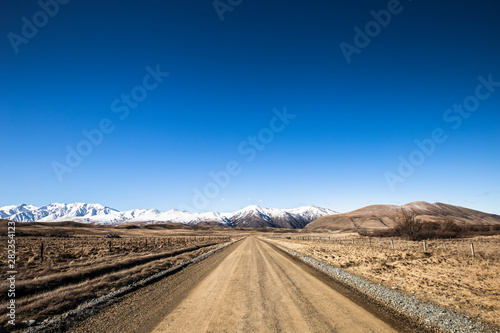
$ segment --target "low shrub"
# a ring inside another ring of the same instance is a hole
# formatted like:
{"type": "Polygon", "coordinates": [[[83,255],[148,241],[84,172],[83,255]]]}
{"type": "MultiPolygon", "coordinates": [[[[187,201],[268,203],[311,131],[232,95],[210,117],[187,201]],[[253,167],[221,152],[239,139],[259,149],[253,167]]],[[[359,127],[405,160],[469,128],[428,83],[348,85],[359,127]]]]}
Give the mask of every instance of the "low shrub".
{"type": "Polygon", "coordinates": [[[401,215],[396,221],[396,226],[388,229],[371,232],[367,231],[360,231],[359,234],[363,236],[382,237],[401,237],[416,241],[427,239],[440,239],[457,238],[479,236],[500,235],[500,225],[487,225],[479,224],[459,225],[454,220],[449,218],[441,222],[423,222],[417,219],[414,212],[402,210],[401,215]]]}

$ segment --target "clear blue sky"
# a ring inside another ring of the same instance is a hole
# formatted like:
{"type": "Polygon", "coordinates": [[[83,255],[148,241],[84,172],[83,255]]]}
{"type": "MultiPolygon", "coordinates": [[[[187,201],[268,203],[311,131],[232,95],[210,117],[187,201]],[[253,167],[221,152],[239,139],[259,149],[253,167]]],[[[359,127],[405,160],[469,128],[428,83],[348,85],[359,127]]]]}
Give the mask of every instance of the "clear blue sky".
{"type": "Polygon", "coordinates": [[[499,1],[401,1],[398,7],[393,1],[244,1],[228,8],[219,3],[219,14],[211,1],[76,1],[46,7],[53,17],[43,13],[38,1],[1,0],[0,21],[0,187],[0,205],[27,203],[41,205],[56,202],[95,202],[121,210],[143,208],[234,211],[252,203],[281,209],[313,204],[344,212],[372,204],[402,204],[416,200],[439,201],[500,214],[500,86],[478,87],[481,99],[475,98],[480,76],[500,83],[499,1]],[[428,140],[436,128],[442,129],[447,139],[437,144],[430,154],[419,153],[415,140],[428,140]],[[357,52],[351,53],[349,64],[340,45],[355,47],[356,26],[364,32],[367,24],[372,36],[367,46],[359,35],[357,52]],[[393,10],[389,24],[374,23],[373,11],[388,10],[393,10]],[[209,174],[224,171],[231,160],[233,173],[216,184],[209,174]],[[466,101],[473,110],[467,118],[449,109],[466,101]],[[68,149],[89,153],[71,166],[67,162],[68,149]],[[99,129],[104,137],[94,136],[95,145],[88,142],[83,132],[99,129]],[[400,166],[400,156],[417,164],[411,172],[400,166]],[[283,121],[273,118],[284,110],[297,117],[283,121]],[[206,200],[195,197],[195,189],[208,193],[206,200]],[[160,71],[155,80],[149,72],[160,71]]]}

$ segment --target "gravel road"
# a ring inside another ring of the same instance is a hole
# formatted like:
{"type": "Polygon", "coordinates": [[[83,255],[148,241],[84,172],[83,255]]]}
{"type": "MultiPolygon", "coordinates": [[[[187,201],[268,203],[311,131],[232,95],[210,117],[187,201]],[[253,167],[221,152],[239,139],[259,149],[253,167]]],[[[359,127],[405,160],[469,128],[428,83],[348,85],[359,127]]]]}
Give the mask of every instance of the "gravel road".
{"type": "Polygon", "coordinates": [[[204,279],[200,282],[184,300],[157,325],[153,331],[157,333],[162,332],[397,332],[394,328],[334,290],[320,279],[306,271],[297,263],[270,245],[254,238],[247,238],[230,254],[204,279]]]}
{"type": "Polygon", "coordinates": [[[233,245],[198,264],[188,267],[180,272],[128,295],[69,330],[75,332],[239,332],[400,332],[406,330],[389,323],[336,290],[324,279],[307,266],[297,261],[272,245],[255,238],[250,237],[233,245]]]}

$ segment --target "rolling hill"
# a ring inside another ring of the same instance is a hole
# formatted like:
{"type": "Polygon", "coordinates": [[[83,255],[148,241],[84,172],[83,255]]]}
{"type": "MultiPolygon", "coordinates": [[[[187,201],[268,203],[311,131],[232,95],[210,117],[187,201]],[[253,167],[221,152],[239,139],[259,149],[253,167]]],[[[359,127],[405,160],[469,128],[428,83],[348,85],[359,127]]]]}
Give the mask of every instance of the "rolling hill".
{"type": "Polygon", "coordinates": [[[414,212],[419,220],[430,222],[436,222],[443,221],[449,218],[460,224],[500,224],[500,216],[466,208],[442,203],[430,203],[422,201],[417,201],[402,206],[392,205],[372,205],[346,213],[321,217],[304,227],[309,231],[322,229],[331,230],[360,229],[381,229],[393,227],[397,218],[400,214],[401,209],[410,210],[414,212]]]}

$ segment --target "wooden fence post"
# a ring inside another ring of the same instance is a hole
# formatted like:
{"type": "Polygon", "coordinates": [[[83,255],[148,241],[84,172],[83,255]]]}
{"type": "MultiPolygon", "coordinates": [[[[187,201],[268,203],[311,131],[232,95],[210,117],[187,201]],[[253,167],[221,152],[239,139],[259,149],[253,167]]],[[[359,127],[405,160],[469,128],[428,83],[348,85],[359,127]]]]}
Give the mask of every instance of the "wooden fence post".
{"type": "Polygon", "coordinates": [[[426,252],[427,250],[426,243],[427,242],[423,241],[423,251],[426,252]]]}
{"type": "Polygon", "coordinates": [[[40,246],[40,258],[43,263],[44,260],[44,246],[43,241],[40,246]]]}
{"type": "Polygon", "coordinates": [[[471,241],[470,245],[472,256],[475,256],[475,252],[474,245],[471,241]]]}
{"type": "Polygon", "coordinates": [[[394,241],[395,240],[391,239],[391,245],[393,251],[394,249],[394,241]]]}

